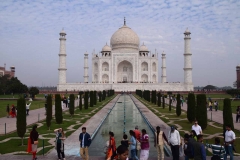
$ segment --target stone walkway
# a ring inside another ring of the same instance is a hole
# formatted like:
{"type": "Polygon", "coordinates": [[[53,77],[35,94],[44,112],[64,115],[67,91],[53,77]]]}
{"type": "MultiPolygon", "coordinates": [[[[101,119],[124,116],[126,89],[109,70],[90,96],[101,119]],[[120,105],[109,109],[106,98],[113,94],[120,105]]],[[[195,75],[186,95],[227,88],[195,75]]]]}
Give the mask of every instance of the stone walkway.
{"type": "MultiPolygon", "coordinates": [[[[5,123],[6,125],[6,133],[10,133],[16,131],[16,118],[11,118],[4,117],[0,118],[0,135],[4,135],[5,133],[5,123]]],[[[31,110],[31,106],[30,108],[29,115],[27,117],[27,126],[28,126],[37,122],[45,119],[46,117],[45,112],[45,108],[35,109],[36,110],[31,110]]],[[[75,107],[78,106],[79,100],[75,100],[75,107]]],[[[53,110],[52,108],[53,114],[54,116],[55,112],[55,107],[53,104],[53,110]]],[[[63,111],[65,111],[69,109],[64,106],[63,109],[63,111]]]]}
{"type": "MultiPolygon", "coordinates": [[[[209,119],[220,124],[223,124],[223,111],[220,110],[216,111],[213,108],[213,111],[207,111],[208,116],[208,120],[209,119]]],[[[233,114],[233,119],[234,127],[235,129],[240,131],[240,123],[236,123],[235,120],[236,122],[235,118],[236,120],[236,114],[233,113],[232,116],[233,114]]],[[[187,103],[184,102],[182,107],[181,108],[182,110],[187,111],[187,103]]],[[[176,107],[176,102],[177,101],[173,102],[172,106],[176,107]]],[[[169,99],[166,99],[165,101],[168,105],[169,103],[169,99]]]]}

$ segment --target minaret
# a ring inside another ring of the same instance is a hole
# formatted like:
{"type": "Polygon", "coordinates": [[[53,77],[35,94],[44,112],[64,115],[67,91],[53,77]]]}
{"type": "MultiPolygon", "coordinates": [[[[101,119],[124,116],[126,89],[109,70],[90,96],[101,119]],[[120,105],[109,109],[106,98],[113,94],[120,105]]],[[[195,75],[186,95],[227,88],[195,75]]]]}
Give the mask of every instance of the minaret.
{"type": "Polygon", "coordinates": [[[164,55],[166,55],[163,50],[162,57],[162,68],[161,66],[162,70],[162,74],[161,79],[162,77],[162,83],[166,83],[166,56],[164,55]]]}
{"type": "Polygon", "coordinates": [[[188,29],[188,27],[184,33],[185,37],[184,38],[185,43],[184,50],[184,83],[191,84],[192,84],[192,68],[191,55],[192,57],[190,46],[190,42],[191,38],[190,36],[191,32],[188,29]]]}
{"type": "Polygon", "coordinates": [[[59,59],[59,69],[58,67],[59,73],[59,84],[65,84],[66,82],[66,69],[67,71],[66,64],[66,39],[65,35],[66,37],[66,33],[63,29],[59,34],[60,34],[60,39],[59,37],[60,42],[60,46],[59,59]]]}
{"type": "Polygon", "coordinates": [[[88,83],[88,76],[89,78],[88,73],[88,67],[89,69],[88,64],[88,55],[87,51],[84,55],[84,82],[87,83],[88,83]]]}

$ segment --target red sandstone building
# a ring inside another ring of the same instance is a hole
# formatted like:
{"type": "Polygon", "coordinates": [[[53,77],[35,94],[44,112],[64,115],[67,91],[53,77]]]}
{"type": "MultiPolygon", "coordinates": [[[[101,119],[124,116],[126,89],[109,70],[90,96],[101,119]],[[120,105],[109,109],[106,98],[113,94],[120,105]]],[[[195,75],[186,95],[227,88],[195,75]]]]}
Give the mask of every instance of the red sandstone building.
{"type": "Polygon", "coordinates": [[[240,66],[239,64],[236,68],[237,80],[236,81],[237,85],[237,89],[240,89],[240,66]]]}
{"type": "Polygon", "coordinates": [[[6,64],[4,64],[4,67],[1,67],[0,65],[0,76],[9,75],[10,75],[10,79],[11,78],[15,76],[15,67],[13,66],[10,67],[10,71],[6,70],[6,64]]]}

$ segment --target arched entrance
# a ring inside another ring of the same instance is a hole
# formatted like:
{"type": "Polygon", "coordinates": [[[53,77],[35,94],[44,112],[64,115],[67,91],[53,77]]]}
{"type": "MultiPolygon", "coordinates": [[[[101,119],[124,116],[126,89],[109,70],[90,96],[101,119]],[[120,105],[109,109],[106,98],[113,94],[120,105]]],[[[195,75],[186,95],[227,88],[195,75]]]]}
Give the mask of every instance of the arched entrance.
{"type": "Polygon", "coordinates": [[[131,83],[133,80],[133,67],[131,63],[125,60],[123,61],[118,64],[117,71],[117,82],[120,83],[131,83]]]}

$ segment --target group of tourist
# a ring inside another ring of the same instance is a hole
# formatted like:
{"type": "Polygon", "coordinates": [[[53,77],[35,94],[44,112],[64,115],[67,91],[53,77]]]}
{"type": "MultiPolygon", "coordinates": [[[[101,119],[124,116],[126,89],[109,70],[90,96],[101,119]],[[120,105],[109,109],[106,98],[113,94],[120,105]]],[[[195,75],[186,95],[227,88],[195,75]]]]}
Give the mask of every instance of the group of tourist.
{"type": "Polygon", "coordinates": [[[209,112],[210,110],[211,112],[213,108],[213,104],[216,112],[218,109],[218,102],[216,101],[212,102],[211,98],[208,103],[209,112]]]}

